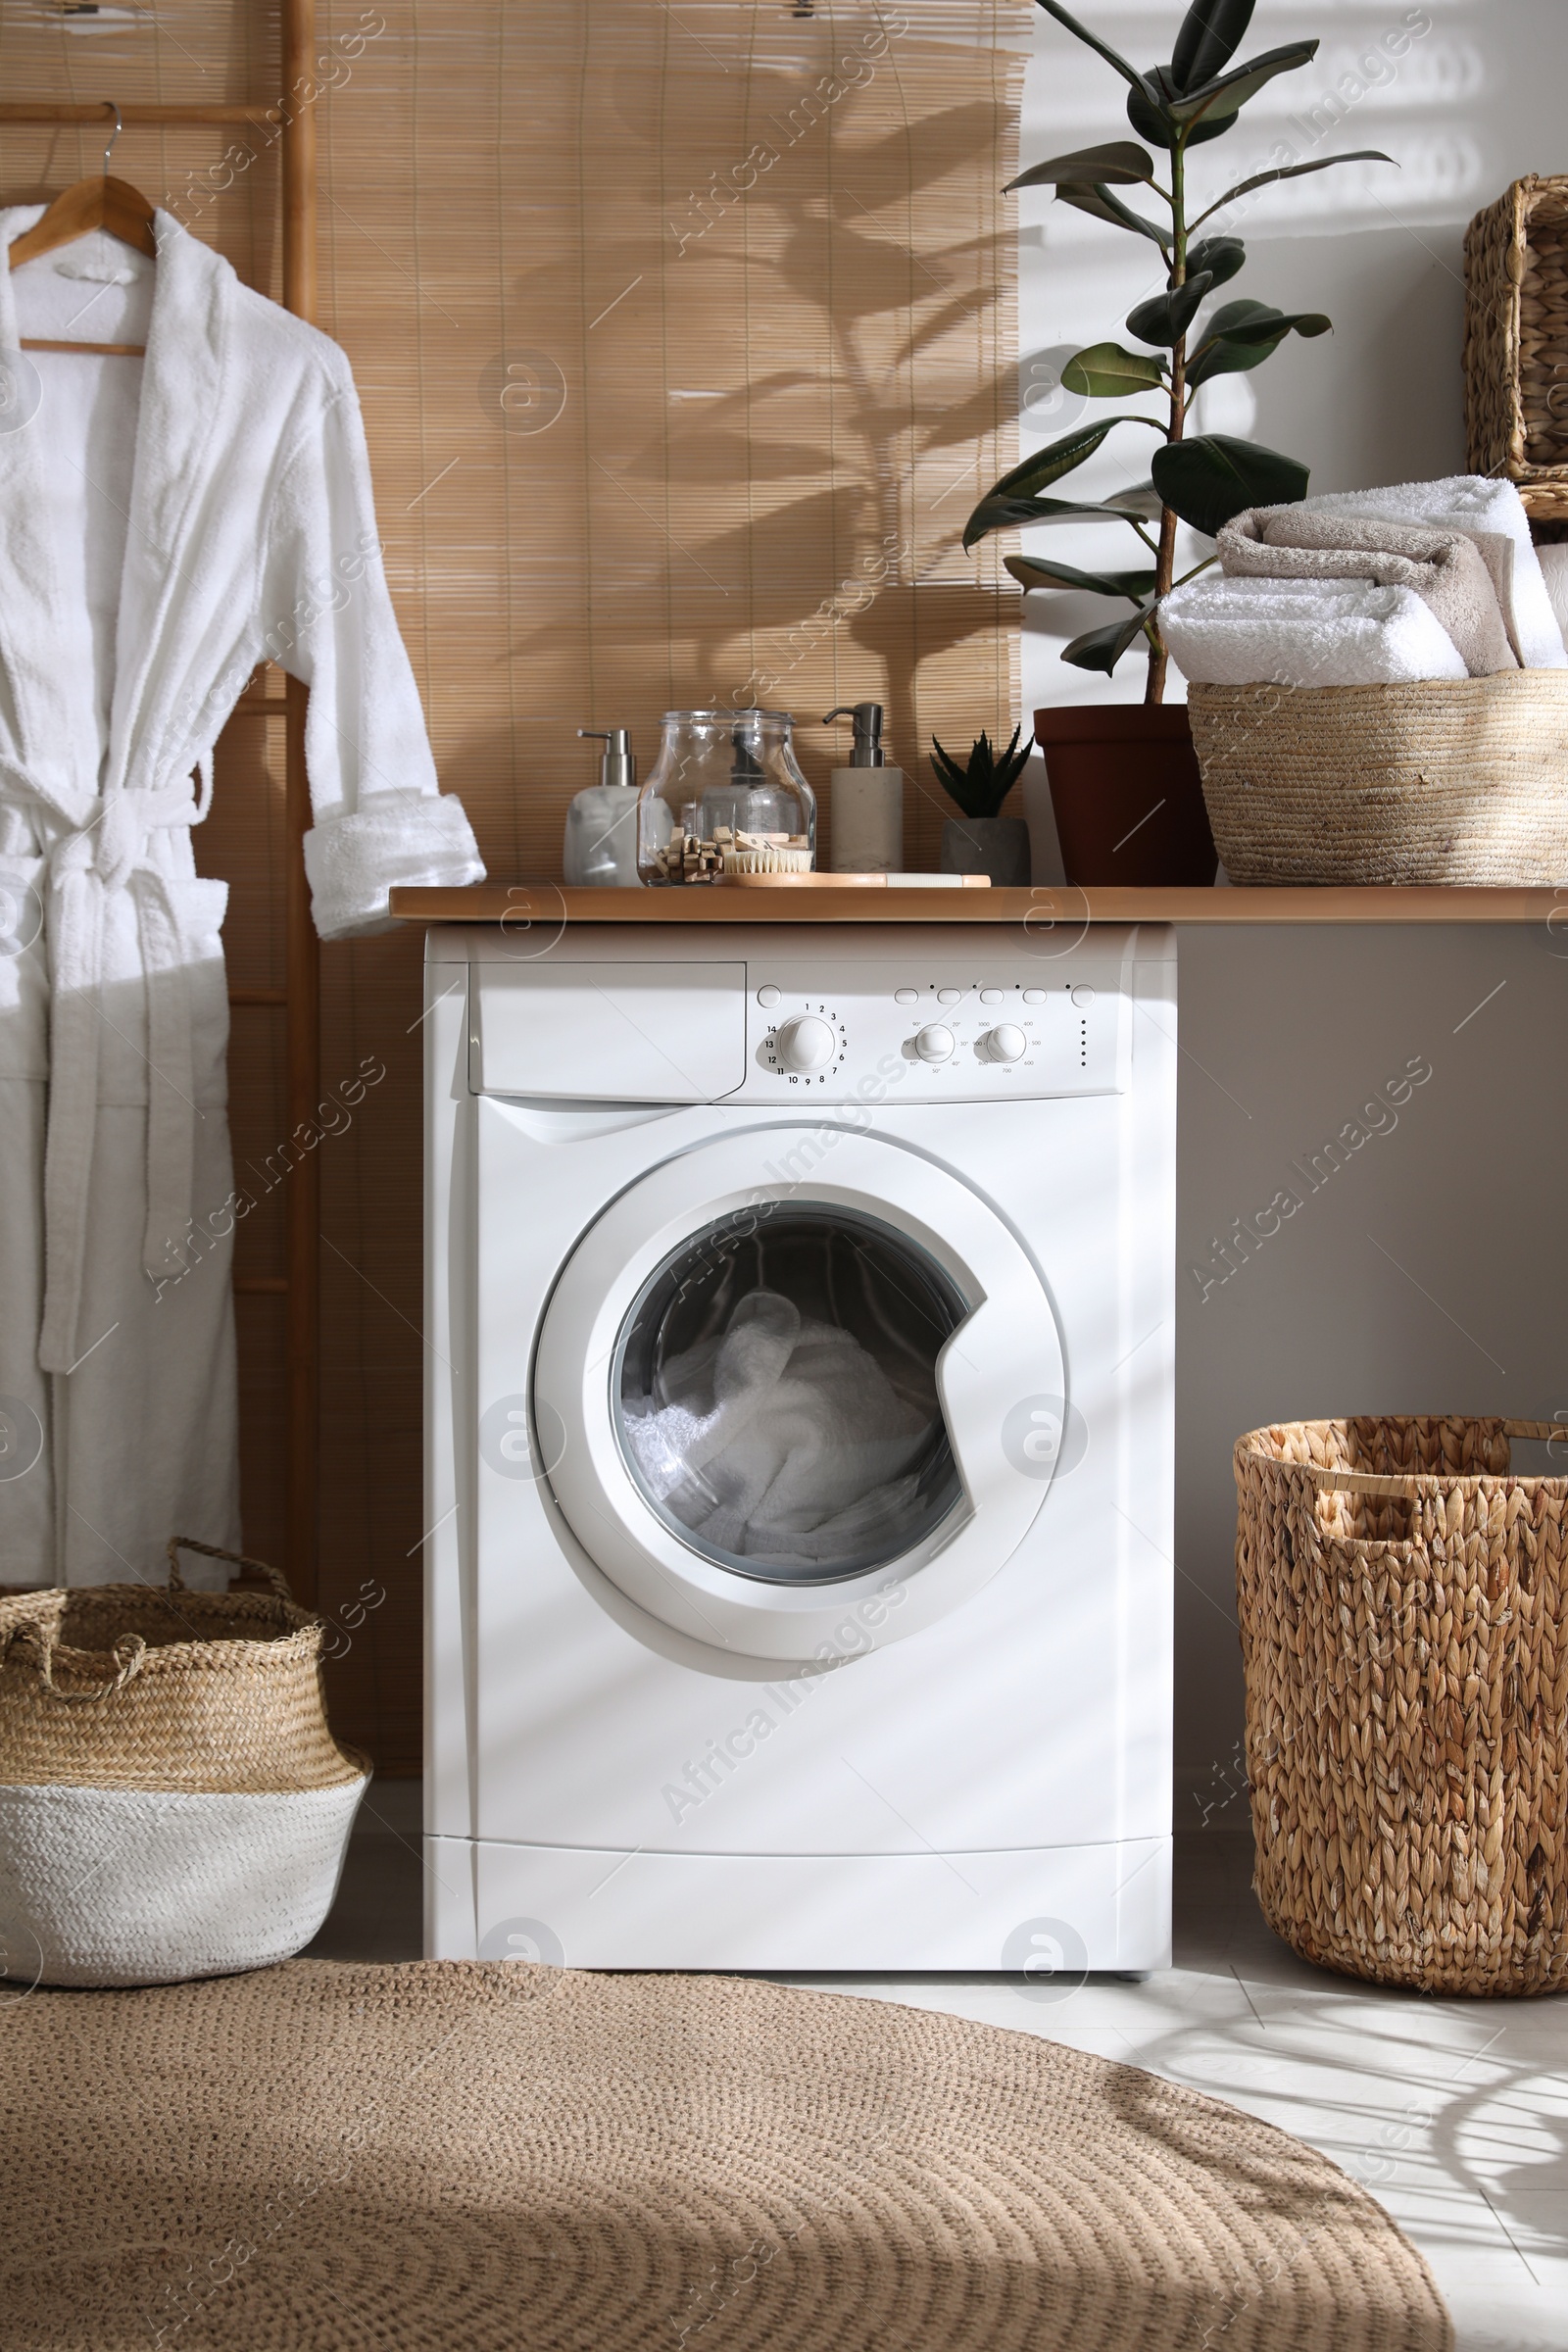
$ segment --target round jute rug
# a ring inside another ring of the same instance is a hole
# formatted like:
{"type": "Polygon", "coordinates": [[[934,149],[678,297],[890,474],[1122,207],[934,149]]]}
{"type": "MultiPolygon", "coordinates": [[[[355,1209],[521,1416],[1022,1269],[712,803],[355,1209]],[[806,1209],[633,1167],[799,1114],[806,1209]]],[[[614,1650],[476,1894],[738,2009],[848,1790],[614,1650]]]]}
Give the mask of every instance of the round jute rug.
{"type": "Polygon", "coordinates": [[[1034,2037],[875,2001],[725,1979],[594,1975],[520,1964],[359,1967],[300,1961],[246,1977],[132,1991],[34,1993],[0,2006],[0,2328],[7,2352],[1441,2352],[1452,2334],[1426,2266],[1371,2197],[1306,2145],[1189,2089],[1034,2037]]]}

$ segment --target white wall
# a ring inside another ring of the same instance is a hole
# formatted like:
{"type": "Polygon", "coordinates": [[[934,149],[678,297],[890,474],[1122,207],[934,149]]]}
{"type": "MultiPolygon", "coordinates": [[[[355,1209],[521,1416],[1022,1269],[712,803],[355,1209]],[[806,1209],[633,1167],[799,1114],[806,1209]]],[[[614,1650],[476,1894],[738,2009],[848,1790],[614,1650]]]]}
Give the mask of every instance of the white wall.
{"type": "MultiPolygon", "coordinates": [[[[1488,929],[1188,931],[1182,936],[1181,1264],[1209,1264],[1208,1243],[1294,1182],[1286,1166],[1338,1133],[1412,1056],[1433,1072],[1314,1194],[1236,1274],[1207,1292],[1183,1270],[1178,1307],[1178,1821],[1240,1824],[1241,1680],[1234,1623],[1232,1440],[1268,1419],[1359,1411],[1474,1410],[1544,1419],[1568,1410],[1568,891],[1563,935],[1488,929]]],[[[1261,0],[1246,51],[1317,33],[1319,60],[1253,101],[1237,131],[1198,151],[1194,168],[1215,191],[1269,164],[1281,137],[1306,154],[1377,146],[1403,166],[1327,172],[1266,192],[1245,224],[1250,267],[1229,290],[1331,315],[1334,336],[1290,344],[1250,377],[1224,379],[1207,426],[1249,433],[1304,461],[1323,491],[1449,472],[1462,466],[1460,246],[1466,220],[1524,172],[1568,171],[1568,9],[1551,0],[1334,0],[1308,7],[1261,0]],[[1430,22],[1315,148],[1298,125],[1334,89],[1352,98],[1369,49],[1430,22]]],[[[1137,241],[1058,207],[1041,190],[1022,197],[1021,346],[1030,448],[1065,429],[1081,406],[1052,392],[1050,354],[1119,334],[1124,311],[1155,282],[1137,241]]],[[[1042,14],[1025,103],[1024,161],[1129,132],[1110,73],[1042,14]]],[[[1142,666],[1130,657],[1111,683],[1059,663],[1060,643],[1113,610],[1090,599],[1030,598],[1024,639],[1024,705],[1142,698],[1142,666]]],[[[1168,57],[1179,11],[1084,0],[1078,13],[1138,65],[1168,57]]],[[[1138,478],[1154,436],[1125,427],[1076,482],[1104,489],[1138,478]]],[[[1051,537],[1055,553],[1086,565],[1137,560],[1122,533],[1108,527],[1051,537]]]]}

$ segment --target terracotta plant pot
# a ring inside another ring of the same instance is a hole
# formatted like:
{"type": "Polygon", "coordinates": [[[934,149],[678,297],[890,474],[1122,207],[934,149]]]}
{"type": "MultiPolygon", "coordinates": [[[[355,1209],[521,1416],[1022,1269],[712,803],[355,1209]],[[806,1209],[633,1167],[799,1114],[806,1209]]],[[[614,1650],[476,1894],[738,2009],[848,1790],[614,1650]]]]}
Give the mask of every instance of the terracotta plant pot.
{"type": "Polygon", "coordinates": [[[976,818],[960,816],[945,820],[942,837],[940,870],[949,874],[986,874],[995,887],[1028,886],[1030,879],[1030,850],[1028,828],[1023,819],[1004,817],[976,818]]]}
{"type": "Polygon", "coordinates": [[[1080,886],[1211,886],[1218,864],[1185,705],[1052,708],[1035,712],[1035,737],[1044,752],[1066,879],[1080,886]]]}

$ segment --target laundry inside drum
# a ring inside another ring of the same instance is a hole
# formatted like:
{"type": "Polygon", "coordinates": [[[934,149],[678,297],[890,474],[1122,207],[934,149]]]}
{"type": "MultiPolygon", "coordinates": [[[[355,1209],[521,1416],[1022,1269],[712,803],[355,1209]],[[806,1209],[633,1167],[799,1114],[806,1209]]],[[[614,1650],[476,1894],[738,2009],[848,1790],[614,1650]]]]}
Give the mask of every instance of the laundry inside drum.
{"type": "Polygon", "coordinates": [[[962,1494],[935,1383],[941,1348],[971,1310],[948,1276],[920,1247],[877,1220],[829,1208],[764,1205],[708,1227],[669,1256],[645,1285],[623,1325],[612,1374],[612,1404],[619,1443],[634,1480],[656,1515],[704,1556],[750,1578],[788,1583],[828,1583],[894,1562],[922,1544],[957,1505],[962,1494]]]}

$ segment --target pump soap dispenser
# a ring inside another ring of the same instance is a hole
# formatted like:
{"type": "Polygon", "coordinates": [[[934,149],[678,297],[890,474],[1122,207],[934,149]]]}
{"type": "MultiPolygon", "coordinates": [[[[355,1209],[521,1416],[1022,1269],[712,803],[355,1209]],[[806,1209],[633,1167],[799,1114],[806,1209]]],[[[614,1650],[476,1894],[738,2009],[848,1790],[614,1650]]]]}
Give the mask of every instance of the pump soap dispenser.
{"type": "Polygon", "coordinates": [[[564,853],[564,875],[567,885],[591,887],[641,886],[637,866],[637,812],[636,766],[627,729],[595,730],[578,728],[578,738],[601,737],[605,742],[600,784],[578,791],[567,808],[564,853]]]}
{"type": "Polygon", "coordinates": [[[853,720],[853,746],[850,764],[831,772],[831,869],[838,872],[893,873],[903,871],[904,774],[900,768],[885,766],[881,738],[883,709],[878,703],[864,702],[826,713],[822,724],[848,714],[853,720]]]}

